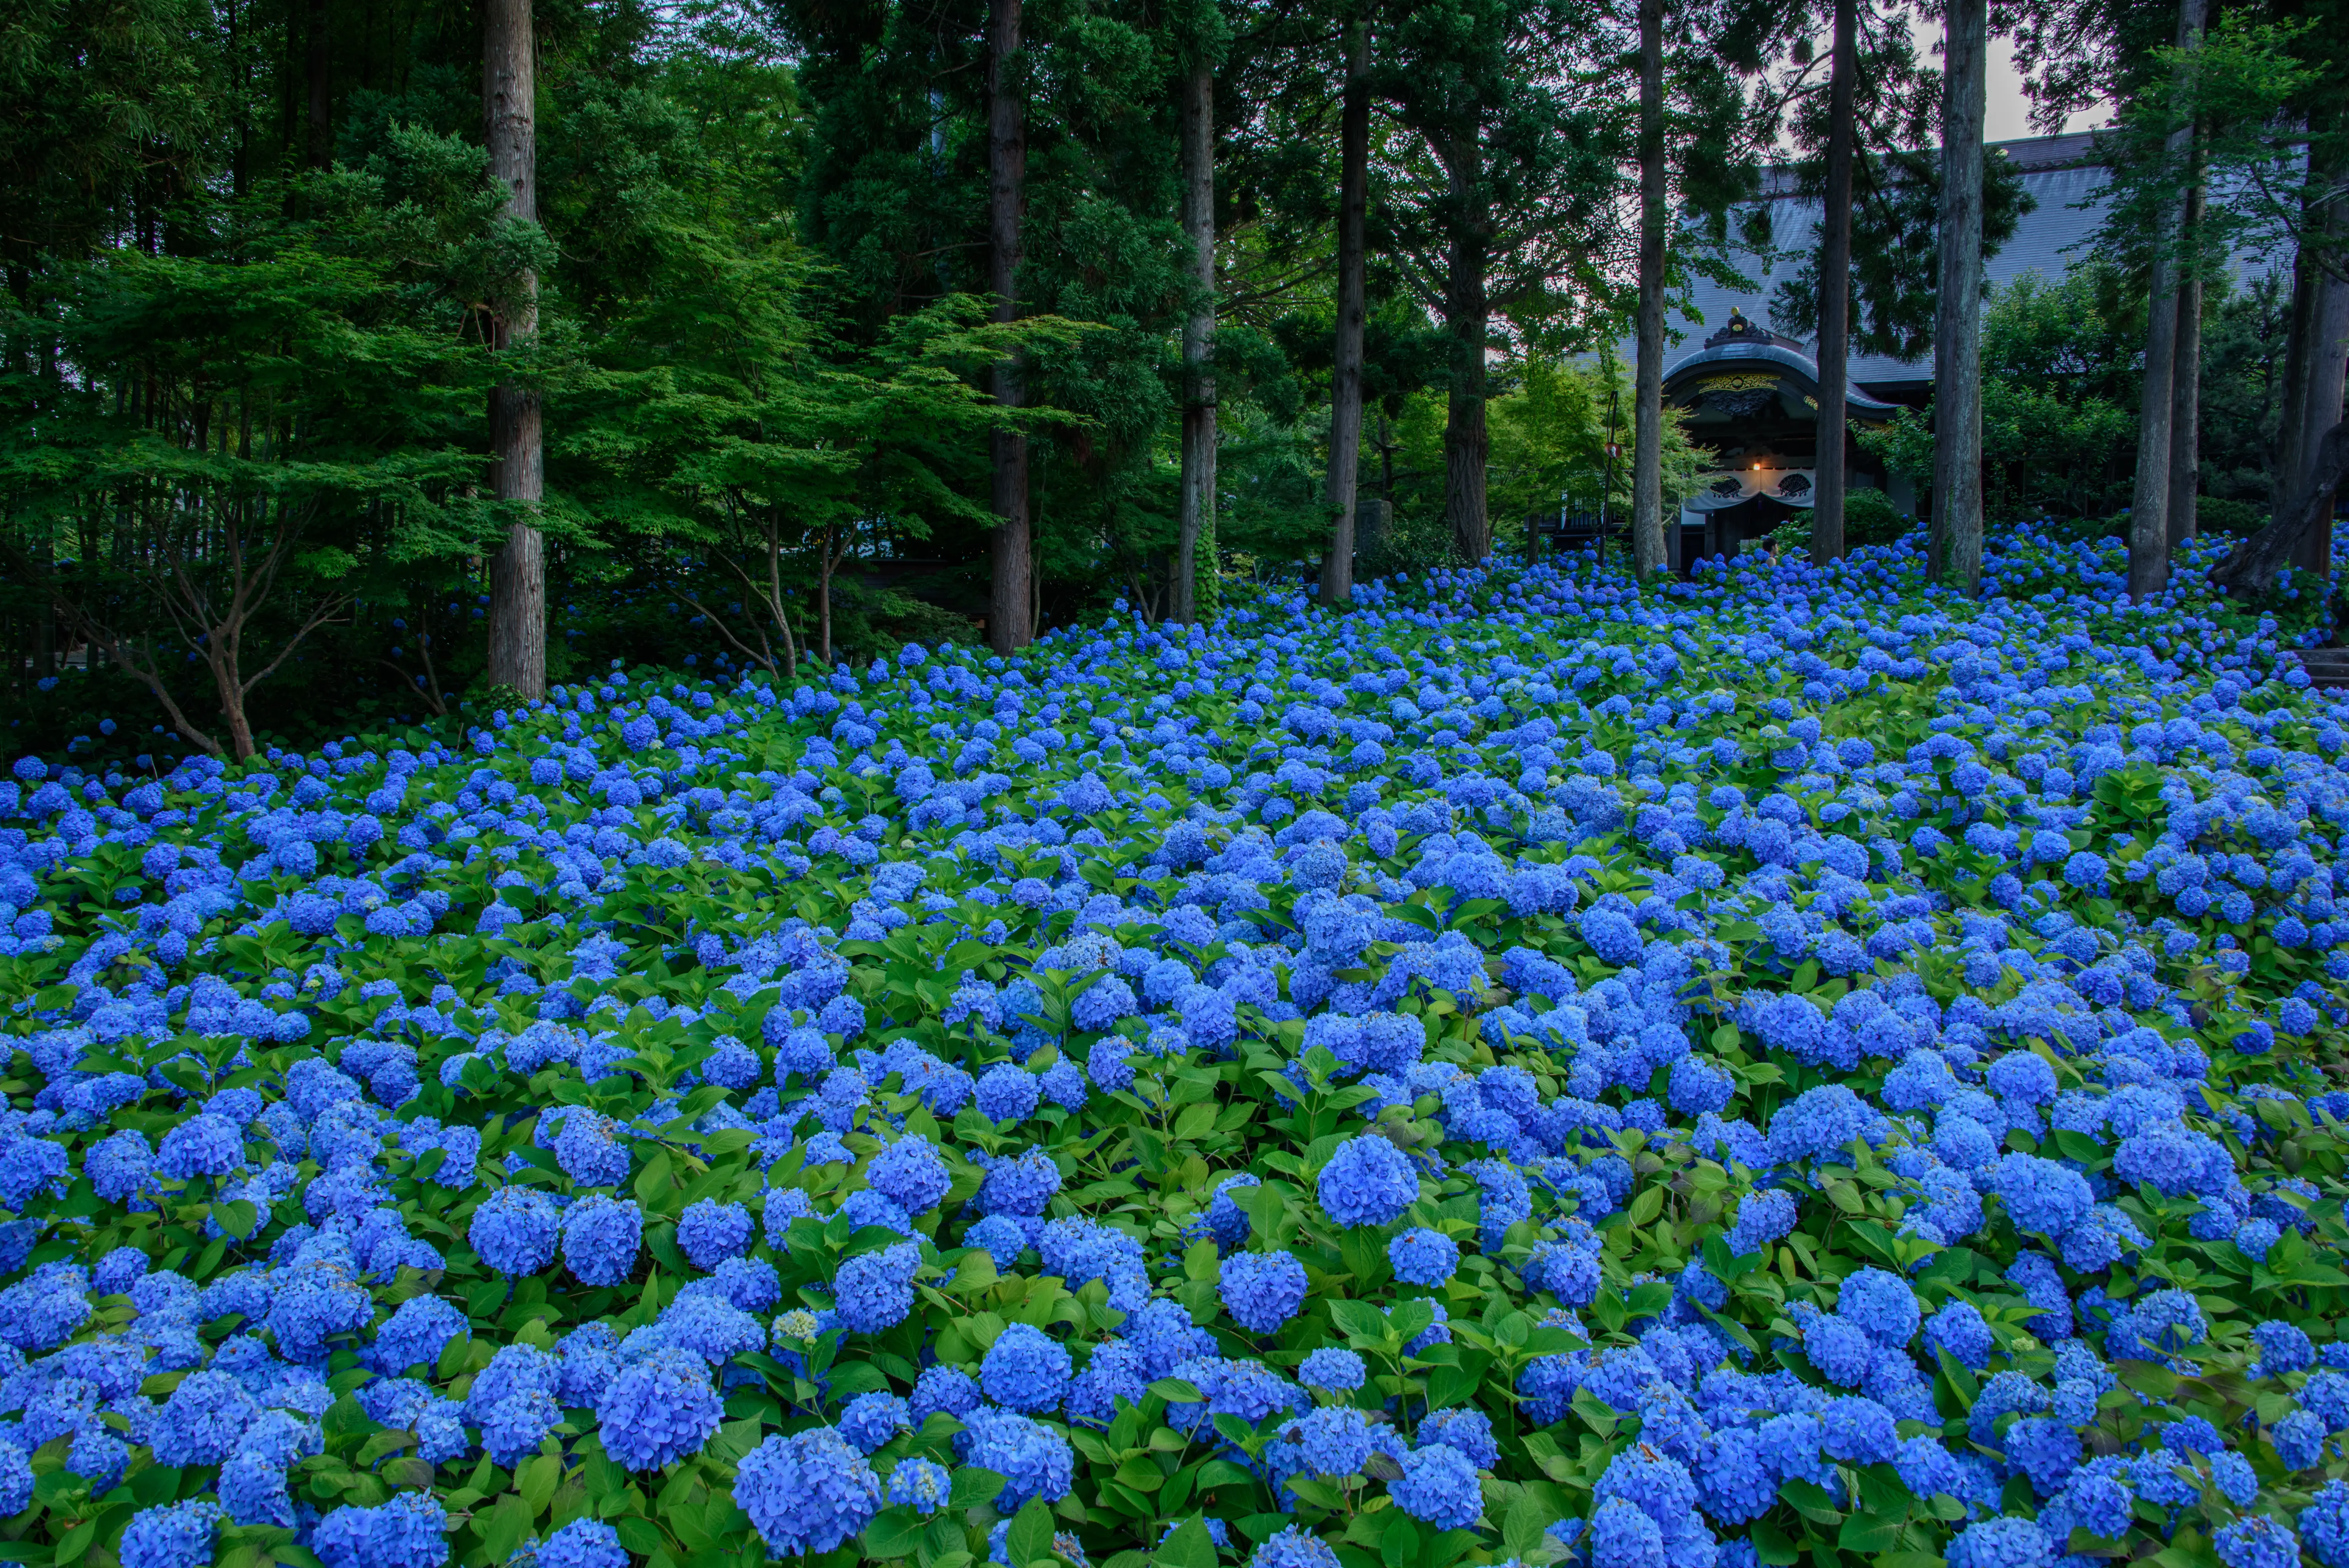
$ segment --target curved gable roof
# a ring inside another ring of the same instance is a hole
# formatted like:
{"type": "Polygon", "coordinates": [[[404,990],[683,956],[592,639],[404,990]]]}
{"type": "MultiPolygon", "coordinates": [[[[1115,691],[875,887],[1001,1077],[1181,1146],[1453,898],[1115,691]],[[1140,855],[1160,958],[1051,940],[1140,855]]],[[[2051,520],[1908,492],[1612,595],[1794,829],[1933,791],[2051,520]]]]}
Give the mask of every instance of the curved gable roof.
{"type": "MultiPolygon", "coordinates": [[[[1769,366],[1786,372],[1814,403],[1820,386],[1817,364],[1795,340],[1773,334],[1753,324],[1733,309],[1729,324],[1707,338],[1702,347],[1665,369],[1663,393],[1669,399],[1695,391],[1703,382],[1724,368],[1769,366]]],[[[1879,400],[1847,384],[1846,397],[1847,418],[1878,423],[1891,418],[1898,407],[1879,400]]]]}

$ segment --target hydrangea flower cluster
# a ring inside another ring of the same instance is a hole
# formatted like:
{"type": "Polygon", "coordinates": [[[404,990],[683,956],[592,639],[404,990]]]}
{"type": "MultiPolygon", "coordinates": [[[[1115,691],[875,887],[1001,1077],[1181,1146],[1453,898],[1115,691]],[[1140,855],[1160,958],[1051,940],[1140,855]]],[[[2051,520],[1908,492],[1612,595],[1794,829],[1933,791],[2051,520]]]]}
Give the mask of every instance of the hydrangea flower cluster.
{"type": "Polygon", "coordinates": [[[433,744],[350,740],[232,770],[200,758],[136,779],[24,758],[0,789],[0,988],[13,1057],[0,1130],[0,1499],[20,1553],[103,1550],[129,1568],[197,1568],[264,1540],[334,1568],[599,1567],[753,1553],[1082,1562],[1208,1544],[1268,1568],[1424,1561],[1745,1565],[1797,1554],[2017,1568],[2154,1553],[2349,1567],[2349,1340],[2341,1328],[2349,923],[2334,882],[2349,826],[2349,716],[2291,666],[2278,625],[2184,585],[2149,608],[2120,603],[2108,556],[2025,535],[1992,553],[1992,598],[1951,600],[1894,548],[1820,570],[1751,558],[1646,590],[1582,561],[1367,584],[1342,615],[1265,590],[1201,629],[1116,623],[1054,635],[1017,662],[910,645],[869,670],[725,686],[613,671],[433,744]]]}

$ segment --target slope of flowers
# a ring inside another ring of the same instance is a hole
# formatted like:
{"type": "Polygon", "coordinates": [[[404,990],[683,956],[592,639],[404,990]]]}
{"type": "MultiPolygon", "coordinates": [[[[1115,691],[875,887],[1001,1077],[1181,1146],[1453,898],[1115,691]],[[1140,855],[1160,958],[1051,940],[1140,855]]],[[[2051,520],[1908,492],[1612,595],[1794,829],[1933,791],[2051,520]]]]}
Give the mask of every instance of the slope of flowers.
{"type": "Polygon", "coordinates": [[[1827,573],[1753,561],[1648,595],[1583,564],[1375,585],[1342,617],[1276,596],[1205,627],[1061,634],[1011,665],[956,650],[780,691],[613,674],[440,750],[344,745],[142,782],[20,761],[0,793],[0,988],[12,1052],[0,1185],[0,1504],[12,1561],[170,1568],[693,1565],[783,1558],[1295,1567],[1570,1560],[1612,1568],[1841,1562],[2010,1568],[2111,1557],[2349,1568],[2342,1068],[2349,916],[2334,894],[2349,801],[2344,715],[2279,665],[2275,630],[2179,591],[2148,612],[2115,606],[2106,562],[2027,538],[1992,564],[2011,595],[1976,605],[1922,592],[1904,553],[1871,551],[1827,573]]]}

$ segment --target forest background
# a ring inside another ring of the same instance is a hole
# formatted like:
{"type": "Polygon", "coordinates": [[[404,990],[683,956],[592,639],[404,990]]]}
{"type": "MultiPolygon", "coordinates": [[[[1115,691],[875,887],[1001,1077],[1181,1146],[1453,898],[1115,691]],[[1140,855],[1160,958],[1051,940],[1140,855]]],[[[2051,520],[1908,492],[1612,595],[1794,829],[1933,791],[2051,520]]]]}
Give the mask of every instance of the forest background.
{"type": "MultiPolygon", "coordinates": [[[[492,705],[496,562],[518,522],[543,538],[546,682],[623,662],[771,673],[947,638],[1009,643],[1091,614],[1201,615],[1224,581],[1313,578],[1340,520],[1357,522],[1354,574],[1410,571],[1522,546],[1525,519],[1570,494],[1629,510],[1634,369],[1618,353],[1640,305],[1641,23],[1661,36],[1652,133],[1672,215],[1661,284],[1758,276],[1775,248],[1814,256],[1810,284],[1771,302],[1774,325],[1815,332],[1817,233],[1769,233],[1753,222],[1764,168],[1822,179],[1835,9],[1780,0],[1429,0],[1425,3],[1030,0],[1004,47],[1005,0],[775,0],[767,5],[576,0],[24,0],[0,26],[0,643],[15,651],[0,699],[13,749],[156,758],[424,722],[492,705]],[[494,134],[497,51],[521,11],[531,159],[523,208],[494,134]],[[1361,147],[1361,358],[1340,366],[1349,128],[1361,147]],[[1025,460],[1024,624],[1003,596],[1005,443],[1025,460]],[[501,473],[492,409],[527,406],[543,427],[543,482],[501,473]],[[1016,289],[997,273],[1006,106],[1020,137],[1016,289]],[[1353,506],[1336,500],[1332,401],[1345,375],[1361,388],[1353,506]]],[[[1984,510],[1992,527],[2040,519],[2106,531],[2131,499],[2149,298],[2164,249],[2124,222],[2095,236],[2069,273],[1992,293],[1982,325],[1984,510]]],[[[2002,9],[2044,115],[2115,97],[2117,211],[2159,181],[2171,121],[2234,128],[2239,165],[2337,156],[2341,20],[2323,0],[2207,13],[2229,70],[2189,84],[2177,63],[2177,5],[2038,0],[2002,9]]],[[[1852,334],[1860,347],[1930,342],[1937,179],[1935,14],[1845,0],[1857,67],[1852,334]]],[[[2201,295],[2201,524],[2248,533],[2274,506],[2297,300],[2290,237],[2246,208],[2212,242],[2265,257],[2250,283],[2212,266],[2201,295]]],[[[1702,458],[1667,419],[1658,438],[1664,507],[1702,481],[1702,458]]],[[[1886,459],[1930,479],[1931,433],[1920,418],[1878,438],[1886,459]]],[[[1868,496],[1852,502],[1848,542],[1880,542],[1914,524],[1868,496]]],[[[1994,167],[1984,181],[1992,243],[2014,201],[1994,167]]]]}

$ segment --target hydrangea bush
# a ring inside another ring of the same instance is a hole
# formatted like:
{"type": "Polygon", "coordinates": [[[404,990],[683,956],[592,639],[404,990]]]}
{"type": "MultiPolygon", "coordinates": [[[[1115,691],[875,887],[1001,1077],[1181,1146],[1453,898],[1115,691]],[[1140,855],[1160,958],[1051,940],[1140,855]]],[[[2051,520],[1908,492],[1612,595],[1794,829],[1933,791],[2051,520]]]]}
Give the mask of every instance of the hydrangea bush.
{"type": "Polygon", "coordinates": [[[1275,593],[1206,627],[1062,633],[1011,665],[955,650],[779,690],[614,674],[441,747],[347,742],[233,771],[197,758],[161,779],[91,778],[27,758],[0,789],[0,983],[11,1047],[0,1169],[0,1510],[15,1562],[300,1568],[715,1568],[771,1558],[1262,1568],[1573,1562],[1606,1568],[1851,1563],[2013,1568],[2115,1558],[2349,1567],[2349,1382],[2340,1071],[2349,913],[2336,903],[2349,734],[2261,624],[2184,593],[2148,611],[2116,606],[2107,562],[2027,539],[1992,566],[2009,593],[1977,605],[1923,591],[1897,547],[1827,571],[1753,561],[1647,593],[1584,563],[1371,585],[1343,616],[1275,593]]]}

